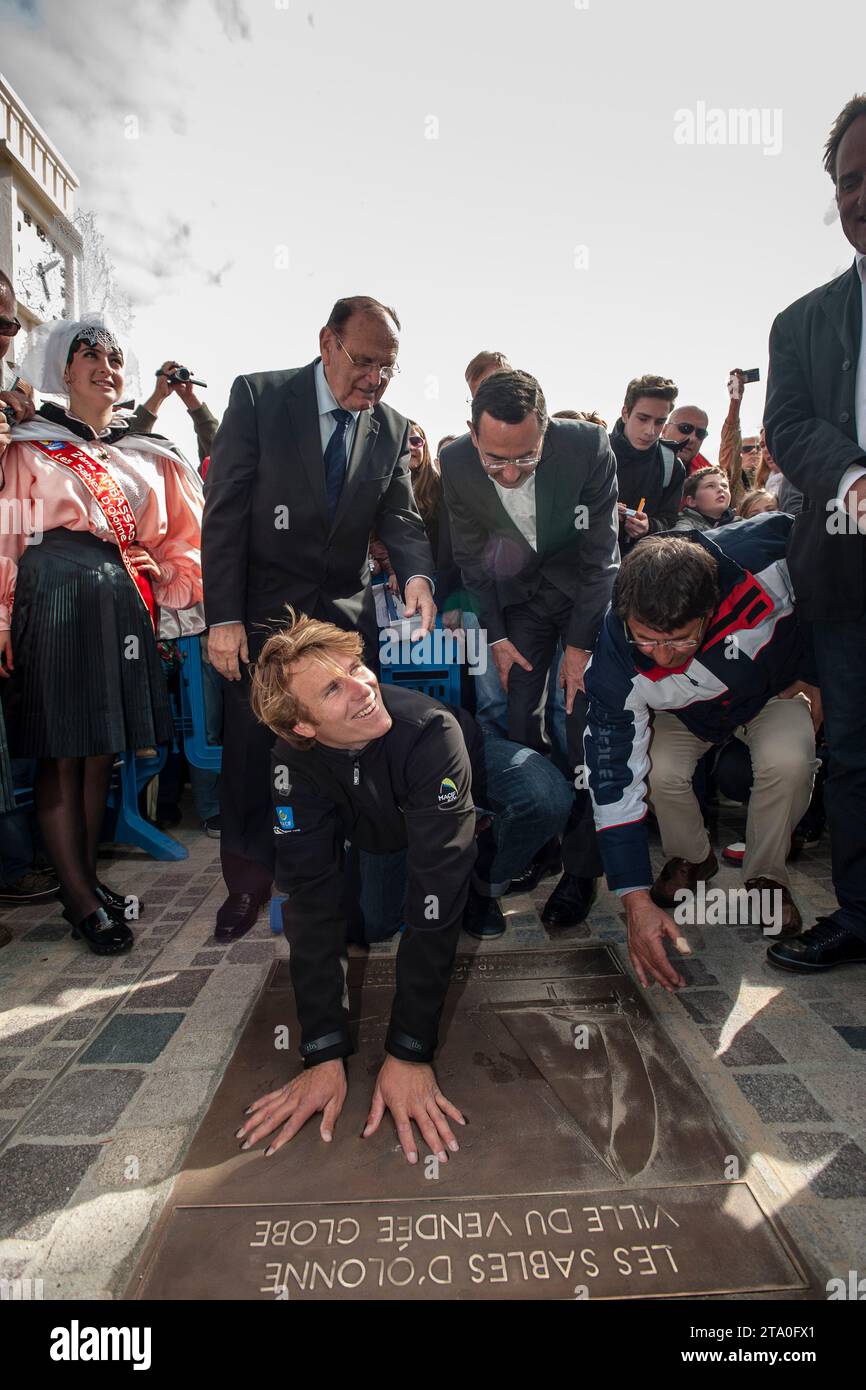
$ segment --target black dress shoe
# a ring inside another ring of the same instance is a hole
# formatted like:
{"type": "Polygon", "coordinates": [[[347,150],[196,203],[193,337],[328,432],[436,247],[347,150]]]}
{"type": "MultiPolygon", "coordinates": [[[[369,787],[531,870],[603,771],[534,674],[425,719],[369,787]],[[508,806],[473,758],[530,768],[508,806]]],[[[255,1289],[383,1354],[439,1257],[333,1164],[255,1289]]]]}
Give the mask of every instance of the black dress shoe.
{"type": "MultiPolygon", "coordinates": [[[[106,885],[97,880],[94,890],[95,895],[105,909],[126,920],[126,912],[127,904],[126,897],[118,894],[106,885]]],[[[137,912],[135,920],[144,914],[144,904],[138,899],[137,904],[137,912]]]]}
{"type": "Polygon", "coordinates": [[[244,893],[231,893],[218,910],[216,922],[215,935],[217,941],[231,942],[240,939],[255,925],[264,899],[255,895],[244,893]]]}
{"type": "Polygon", "coordinates": [[[134,942],[133,934],[125,922],[117,920],[115,916],[104,909],[100,908],[77,922],[65,908],[62,915],[73,926],[72,935],[75,939],[84,938],[93,952],[98,955],[113,955],[123,953],[131,949],[134,942]]]}
{"type": "Polygon", "coordinates": [[[542,922],[548,926],[563,928],[576,926],[585,920],[597,896],[597,880],[593,878],[577,877],[565,872],[548,900],[541,915],[542,922]]]}
{"type": "Polygon", "coordinates": [[[512,880],[507,891],[508,894],[525,893],[531,892],[543,878],[559,875],[562,870],[560,844],[558,840],[552,840],[542,847],[521,874],[512,880]]]}
{"type": "Polygon", "coordinates": [[[866,941],[845,929],[831,918],[819,918],[814,927],[795,938],[774,943],[767,951],[768,962],[779,968],[804,973],[828,970],[839,965],[858,963],[866,964],[866,941]]]}
{"type": "Polygon", "coordinates": [[[463,918],[463,928],[469,935],[482,940],[500,937],[506,932],[506,922],[496,898],[482,896],[471,887],[469,893],[463,918]]]}

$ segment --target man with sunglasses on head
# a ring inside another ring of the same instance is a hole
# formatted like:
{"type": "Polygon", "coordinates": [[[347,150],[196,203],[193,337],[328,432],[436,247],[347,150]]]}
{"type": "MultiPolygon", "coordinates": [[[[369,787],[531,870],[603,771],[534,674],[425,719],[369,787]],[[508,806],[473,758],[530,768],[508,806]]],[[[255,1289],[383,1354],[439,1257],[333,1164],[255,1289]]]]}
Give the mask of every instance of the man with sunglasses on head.
{"type": "Polygon", "coordinates": [[[644,375],[629,382],[621,415],[610,434],[610,443],[616,460],[619,522],[619,545],[623,555],[646,535],[671,529],[677,520],[682,498],[685,468],[679,460],[679,446],[661,442],[661,436],[679,389],[672,380],[656,375],[644,375]]]}
{"type": "Polygon", "coordinates": [[[665,937],[678,944],[682,934],[669,913],[719,870],[693,787],[694,768],[705,753],[734,735],[749,747],[753,771],[742,872],[748,889],[759,889],[763,928],[785,938],[798,935],[802,922],[789,890],[786,862],[793,830],[809,805],[816,767],[814,730],[822,718],[806,637],[797,619],[785,555],[793,519],[777,511],[748,519],[715,534],[658,535],[641,542],[623,561],[585,679],[589,706],[584,748],[600,848],[609,887],[626,901],[629,952],[642,986],[654,980],[668,990],[686,983],[663,949],[665,937]],[[647,798],[656,814],[666,863],[653,883],[646,826],[647,798]]]}
{"type": "Polygon", "coordinates": [[[221,863],[229,897],[218,912],[216,934],[219,940],[236,940],[251,928],[271,891],[274,859],[271,812],[270,732],[255,720],[249,706],[248,663],[256,659],[273,626],[284,623],[286,605],[364,636],[368,664],[378,665],[378,635],[367,554],[372,531],[385,545],[403,591],[407,616],[420,616],[419,636],[432,628],[435,618],[432,554],[413,498],[409,466],[409,421],[381,400],[397,370],[400,324],[394,310],[365,295],[338,300],[319,336],[320,356],[303,368],[238,376],[214,444],[205,486],[202,557],[210,661],[226,680],[224,743],[221,782],[221,863]]]}
{"type": "Polygon", "coordinates": [[[550,665],[559,647],[565,650],[559,678],[565,690],[569,767],[574,770],[575,804],[561,850],[564,873],[541,915],[548,927],[571,927],[584,920],[591,906],[601,868],[583,770],[582,735],[585,719],[583,673],[608,601],[618,558],[615,461],[604,429],[584,421],[550,420],[540,384],[526,372],[498,370],[484,381],[473,397],[469,432],[442,452],[441,467],[454,556],[488,642],[490,653],[507,697],[508,739],[543,753],[551,751],[544,716],[550,665]]]}

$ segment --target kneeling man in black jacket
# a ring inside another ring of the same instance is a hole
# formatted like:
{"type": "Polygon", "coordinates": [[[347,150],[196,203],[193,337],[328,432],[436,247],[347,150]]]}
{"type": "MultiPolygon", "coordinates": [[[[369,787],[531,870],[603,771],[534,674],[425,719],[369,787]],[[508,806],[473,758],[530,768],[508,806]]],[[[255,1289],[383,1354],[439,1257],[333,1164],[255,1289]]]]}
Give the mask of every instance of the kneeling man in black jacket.
{"type": "Polygon", "coordinates": [[[254,672],[250,699],[255,716],[278,735],[272,755],[278,890],[289,895],[283,906],[284,931],[291,946],[290,969],[301,1028],[302,1072],[284,1087],[256,1101],[238,1137],[245,1137],[244,1149],[279,1129],[266,1154],[270,1154],[294,1136],[312,1115],[323,1111],[320,1133],[329,1142],[347,1091],[344,1059],[352,1051],[345,994],[346,927],[357,911],[358,885],[352,886],[347,871],[347,845],[370,858],[387,857],[391,873],[404,878],[403,930],[396,961],[396,987],[385,1045],[387,1056],[377,1078],[364,1138],[376,1131],[387,1108],[391,1112],[406,1159],[418,1162],[413,1120],[430,1150],[443,1160],[459,1147],[448,1121],[465,1122],[460,1112],[440,1091],[431,1065],[477,852],[475,795],[501,825],[480,881],[492,892],[503,891],[549,837],[563,830],[573,799],[567,781],[543,756],[504,740],[484,741],[469,717],[415,691],[379,683],[363,662],[361,637],[326,622],[292,615],[292,625],[267,640],[254,672]]]}

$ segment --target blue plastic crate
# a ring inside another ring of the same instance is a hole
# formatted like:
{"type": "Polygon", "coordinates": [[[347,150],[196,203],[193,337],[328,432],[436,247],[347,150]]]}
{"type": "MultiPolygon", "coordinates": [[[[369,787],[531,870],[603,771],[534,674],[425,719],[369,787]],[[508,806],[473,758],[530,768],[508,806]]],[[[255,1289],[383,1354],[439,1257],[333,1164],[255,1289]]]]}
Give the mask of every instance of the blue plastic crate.
{"type": "Polygon", "coordinates": [[[180,672],[181,710],[180,728],[183,741],[183,750],[188,762],[195,767],[217,772],[221,770],[222,746],[208,743],[206,735],[206,717],[200,640],[199,635],[177,639],[182,656],[180,672]]]}

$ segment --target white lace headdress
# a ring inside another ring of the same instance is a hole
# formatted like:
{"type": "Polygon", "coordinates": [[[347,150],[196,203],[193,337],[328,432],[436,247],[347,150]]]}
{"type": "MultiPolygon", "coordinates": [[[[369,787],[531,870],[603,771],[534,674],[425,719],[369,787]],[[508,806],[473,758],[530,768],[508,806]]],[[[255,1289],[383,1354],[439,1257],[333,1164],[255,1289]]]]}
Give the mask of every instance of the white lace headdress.
{"type": "Polygon", "coordinates": [[[77,339],[114,351],[120,351],[124,359],[124,396],[135,395],[138,388],[138,366],[134,355],[122,346],[117,336],[98,314],[85,314],[77,321],[57,320],[38,326],[30,336],[27,350],[21,365],[21,375],[42,393],[69,397],[64,377],[70,348],[77,339]]]}

